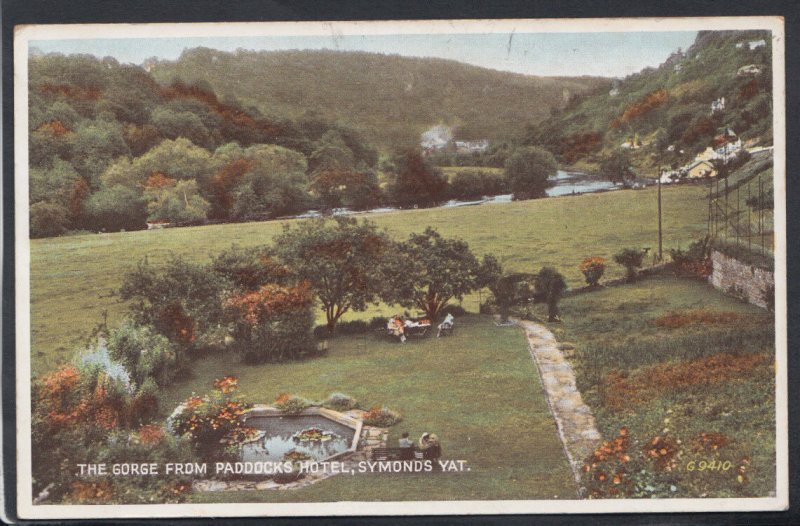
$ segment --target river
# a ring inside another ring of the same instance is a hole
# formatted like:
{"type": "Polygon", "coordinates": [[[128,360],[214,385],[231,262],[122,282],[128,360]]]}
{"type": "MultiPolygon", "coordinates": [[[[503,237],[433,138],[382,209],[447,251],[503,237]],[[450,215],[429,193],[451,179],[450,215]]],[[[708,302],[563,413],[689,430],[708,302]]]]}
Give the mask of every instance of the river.
{"type": "MultiPolygon", "coordinates": [[[[581,172],[570,172],[558,170],[555,176],[550,179],[552,185],[546,191],[547,198],[615,190],[621,187],[610,182],[581,172]]],[[[479,200],[465,201],[451,200],[434,208],[450,208],[491,204],[507,203],[512,202],[513,194],[501,194],[503,195],[487,196],[479,200]]],[[[333,215],[371,214],[401,210],[394,207],[381,207],[373,209],[356,211],[345,208],[334,209],[333,215]]],[[[318,217],[322,215],[319,211],[311,210],[292,218],[299,218],[318,217]]]]}

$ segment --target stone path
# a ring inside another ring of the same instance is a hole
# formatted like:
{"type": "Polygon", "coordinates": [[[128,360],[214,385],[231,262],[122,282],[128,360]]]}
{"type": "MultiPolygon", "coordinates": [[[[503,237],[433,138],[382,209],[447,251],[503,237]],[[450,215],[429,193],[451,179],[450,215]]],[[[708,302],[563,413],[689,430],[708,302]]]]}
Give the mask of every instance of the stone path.
{"type": "MultiPolygon", "coordinates": [[[[270,479],[262,480],[223,480],[209,479],[195,480],[192,485],[194,491],[203,492],[262,490],[286,490],[302,488],[328,478],[338,473],[320,471],[315,473],[307,473],[301,478],[293,482],[283,484],[277,483],[270,479]]],[[[359,444],[356,450],[336,459],[342,462],[351,469],[354,469],[358,462],[370,459],[372,450],[379,447],[386,447],[388,429],[362,425],[361,435],[359,440],[359,444]]],[[[364,411],[356,409],[343,413],[350,418],[362,420],[364,411]]]]}
{"type": "Polygon", "coordinates": [[[557,425],[559,435],[576,481],[581,489],[581,471],[583,460],[599,446],[602,438],[596,427],[594,418],[589,407],[585,405],[576,386],[574,373],[570,364],[558,348],[558,342],[552,333],[542,325],[531,321],[521,320],[517,323],[524,329],[529,343],[530,352],[539,371],[548,404],[557,425]]]}

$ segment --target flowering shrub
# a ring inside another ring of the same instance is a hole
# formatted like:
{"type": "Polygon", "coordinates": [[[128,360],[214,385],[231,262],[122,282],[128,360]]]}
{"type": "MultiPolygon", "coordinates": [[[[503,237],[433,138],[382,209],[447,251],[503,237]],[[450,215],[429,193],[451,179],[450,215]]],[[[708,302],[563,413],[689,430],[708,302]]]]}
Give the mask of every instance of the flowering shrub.
{"type": "Polygon", "coordinates": [[[643,448],[646,455],[654,464],[657,470],[664,471],[673,471],[677,466],[677,456],[679,452],[678,445],[675,439],[667,436],[656,436],[647,443],[643,448]]]}
{"type": "Polygon", "coordinates": [[[584,259],[580,266],[580,269],[584,276],[587,284],[591,286],[595,286],[598,285],[600,279],[604,273],[605,269],[605,259],[598,256],[597,256],[584,259]]]}
{"type": "Polygon", "coordinates": [[[242,353],[244,360],[249,363],[258,363],[268,361],[280,361],[297,358],[315,348],[315,344],[312,334],[314,322],[313,309],[313,296],[307,283],[296,287],[285,287],[274,284],[263,285],[258,291],[235,296],[226,301],[225,308],[234,321],[234,341],[232,348],[242,353]]]}
{"type": "Polygon", "coordinates": [[[747,322],[753,318],[733,312],[718,312],[702,309],[694,309],[696,310],[673,311],[666,313],[655,320],[656,326],[664,328],[674,329],[693,324],[712,325],[739,325],[747,322]]]}
{"type": "Polygon", "coordinates": [[[701,452],[710,453],[718,451],[721,448],[728,444],[729,440],[725,434],[717,432],[703,432],[695,437],[695,451],[699,453],[701,452]]]}
{"type": "Polygon", "coordinates": [[[364,424],[377,427],[390,427],[402,421],[402,416],[398,413],[386,407],[375,406],[363,415],[363,420],[364,424]]]}
{"type": "Polygon", "coordinates": [[[322,405],[324,407],[338,411],[345,411],[353,409],[357,407],[358,403],[356,399],[343,393],[336,392],[329,395],[322,405]]]}
{"type": "Polygon", "coordinates": [[[695,277],[706,278],[711,274],[713,269],[710,257],[710,239],[707,235],[705,238],[692,242],[686,251],[679,249],[670,249],[669,253],[676,267],[677,274],[691,277],[695,277]]]}
{"type": "Polygon", "coordinates": [[[733,381],[753,372],[754,368],[769,366],[770,360],[768,355],[757,353],[720,353],[707,357],[683,362],[669,363],[643,368],[639,371],[632,373],[611,370],[603,381],[602,391],[605,405],[616,411],[631,411],[637,405],[663,396],[667,393],[697,385],[711,385],[733,381]]]}
{"type": "Polygon", "coordinates": [[[227,376],[220,379],[214,380],[213,385],[214,389],[219,391],[225,394],[229,394],[235,391],[238,387],[238,378],[231,376],[227,376]]]}
{"type": "Polygon", "coordinates": [[[617,436],[611,441],[605,441],[590,455],[585,460],[582,469],[584,482],[589,498],[602,498],[651,497],[662,494],[666,495],[676,490],[673,484],[673,471],[677,471],[677,462],[681,454],[680,441],[667,435],[659,435],[649,440],[638,450],[633,446],[638,443],[631,437],[627,427],[621,427],[617,436]]]}
{"type": "Polygon", "coordinates": [[[236,380],[233,376],[214,381],[214,390],[202,397],[193,395],[183,403],[181,409],[172,416],[171,428],[176,435],[187,437],[202,458],[212,460],[224,457],[227,449],[232,450],[257,434],[257,430],[246,426],[242,416],[252,405],[232,395],[236,388],[236,380]]]}
{"type": "Polygon", "coordinates": [[[298,413],[311,406],[312,406],[312,402],[305,398],[295,395],[284,393],[280,393],[273,404],[274,407],[287,413],[293,414],[298,413]]]}
{"type": "Polygon", "coordinates": [[[605,441],[586,459],[582,469],[589,498],[627,497],[633,495],[635,488],[633,474],[638,471],[639,462],[632,462],[630,450],[630,439],[628,429],[622,426],[617,437],[611,442],[605,441]]]}

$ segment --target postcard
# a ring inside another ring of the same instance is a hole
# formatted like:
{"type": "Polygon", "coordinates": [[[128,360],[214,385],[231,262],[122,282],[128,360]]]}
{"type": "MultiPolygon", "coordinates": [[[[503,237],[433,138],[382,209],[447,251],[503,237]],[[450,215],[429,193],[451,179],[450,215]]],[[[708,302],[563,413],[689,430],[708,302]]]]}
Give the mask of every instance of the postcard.
{"type": "Polygon", "coordinates": [[[788,506],[784,33],[779,17],[61,25],[18,26],[14,32],[18,510],[22,518],[86,518],[561,513],[783,510],[788,506]]]}

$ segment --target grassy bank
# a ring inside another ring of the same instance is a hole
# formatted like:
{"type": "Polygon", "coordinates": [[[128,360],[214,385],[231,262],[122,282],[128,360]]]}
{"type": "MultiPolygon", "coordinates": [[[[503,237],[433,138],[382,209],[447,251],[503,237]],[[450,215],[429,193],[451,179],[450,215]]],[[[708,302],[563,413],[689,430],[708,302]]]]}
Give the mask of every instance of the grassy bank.
{"type": "Polygon", "coordinates": [[[574,498],[575,488],[522,331],[516,328],[497,328],[489,317],[473,315],[458,318],[453,337],[413,339],[401,345],[374,333],[360,337],[343,335],[331,342],[328,356],[302,362],[248,366],[227,355],[198,360],[192,367],[192,376],[162,393],[160,406],[165,414],[193,392],[207,392],[213,380],[229,373],[239,377],[240,392],[255,403],[272,402],[280,392],[294,393],[318,400],[337,390],[355,396],[363,407],[386,405],[402,413],[404,420],[390,429],[389,444],[394,446],[404,430],[416,439],[425,431],[437,433],[441,438],[445,458],[466,460],[471,470],[463,473],[413,474],[340,475],[306,488],[290,491],[243,492],[237,495],[206,493],[193,496],[197,501],[279,501],[497,499],[574,498]]]}
{"type": "Polygon", "coordinates": [[[624,425],[638,444],[633,449],[638,453],[644,443],[658,436],[680,441],[675,471],[665,476],[670,482],[660,488],[660,496],[717,497],[768,496],[775,488],[774,318],[770,313],[717,292],[704,282],[661,275],[632,284],[567,298],[562,301],[562,324],[550,324],[576,371],[579,390],[596,415],[600,431],[610,441],[624,425]],[[731,461],[728,470],[697,470],[700,461],[731,461]],[[745,465],[743,481],[738,479],[737,467],[745,465]]]}
{"type": "MultiPolygon", "coordinates": [[[[281,229],[281,222],[262,222],[55,238],[31,241],[31,260],[32,368],[34,372],[49,370],[71,358],[106,311],[111,327],[119,322],[127,308],[111,292],[120,285],[124,272],[146,256],[153,263],[164,261],[171,252],[199,262],[233,245],[248,246],[268,243],[281,229]]],[[[447,236],[458,236],[468,241],[476,254],[493,253],[511,271],[535,271],[543,265],[552,265],[564,273],[570,286],[580,285],[584,280],[577,266],[584,257],[598,255],[608,258],[620,248],[631,246],[656,246],[655,189],[632,190],[452,209],[413,210],[373,215],[373,219],[395,236],[402,237],[431,225],[447,236]]],[[[701,188],[690,186],[664,189],[664,247],[685,246],[706,231],[706,205],[701,188]]],[[[365,317],[392,313],[395,309],[384,306],[363,313],[365,317]]],[[[608,266],[607,277],[621,277],[623,270],[611,262],[608,266]]],[[[476,295],[465,300],[465,306],[476,312],[478,299],[476,295]]],[[[360,314],[347,315],[352,319],[360,314]]]]}

